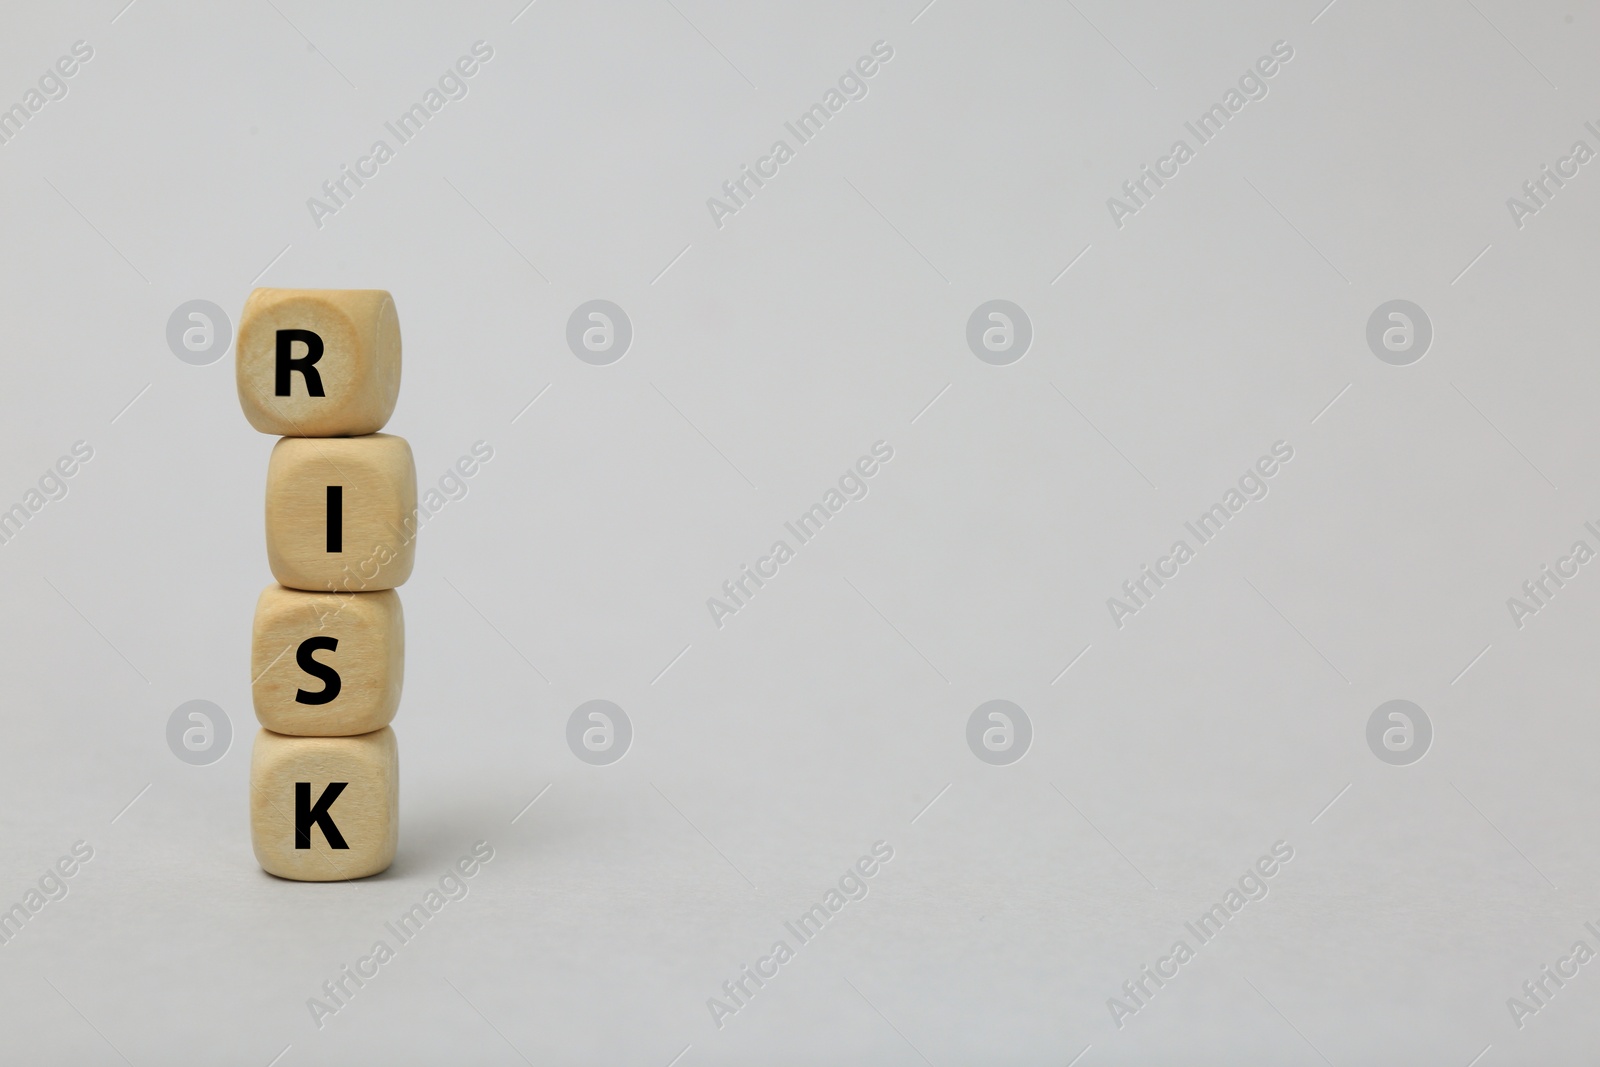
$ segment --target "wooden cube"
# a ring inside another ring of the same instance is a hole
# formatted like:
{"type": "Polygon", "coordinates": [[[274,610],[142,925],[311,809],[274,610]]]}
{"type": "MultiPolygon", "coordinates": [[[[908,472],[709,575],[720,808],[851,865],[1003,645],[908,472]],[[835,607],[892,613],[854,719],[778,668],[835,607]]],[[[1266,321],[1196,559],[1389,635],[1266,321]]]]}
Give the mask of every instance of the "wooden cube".
{"type": "Polygon", "coordinates": [[[249,295],[241,315],[236,350],[236,383],[241,405],[250,424],[261,432],[284,436],[323,437],[366,435],[380,430],[391,416],[398,397],[401,373],[401,340],[394,302],[386,290],[330,290],[257,288],[249,295]]]}
{"type": "Polygon", "coordinates": [[[250,769],[252,842],[257,861],[269,874],[301,881],[335,881],[369,876],[387,869],[395,856],[398,833],[398,768],[396,739],[388,727],[355,737],[289,737],[261,729],[255,740],[250,769]]]}
{"type": "Polygon", "coordinates": [[[346,593],[390,589],[404,583],[412,569],[417,523],[415,466],[409,446],[403,438],[381,433],[360,437],[323,439],[284,437],[274,446],[269,463],[266,500],[266,537],[269,566],[278,583],[292,589],[346,593]]]}
{"type": "Polygon", "coordinates": [[[404,625],[400,598],[393,590],[342,595],[296,591],[272,584],[260,594],[255,614],[252,645],[252,696],[259,723],[275,733],[302,736],[345,736],[369,733],[390,724],[401,698],[404,662],[404,625]]]}

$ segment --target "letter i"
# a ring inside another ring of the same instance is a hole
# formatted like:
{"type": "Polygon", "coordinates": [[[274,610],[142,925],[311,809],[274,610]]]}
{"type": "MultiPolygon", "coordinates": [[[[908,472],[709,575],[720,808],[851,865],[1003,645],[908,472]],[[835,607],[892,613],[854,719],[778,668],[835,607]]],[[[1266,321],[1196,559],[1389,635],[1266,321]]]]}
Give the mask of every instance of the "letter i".
{"type": "Polygon", "coordinates": [[[342,486],[326,486],[326,509],[327,513],[326,530],[326,551],[330,553],[342,553],[342,520],[343,516],[342,497],[342,486]]]}

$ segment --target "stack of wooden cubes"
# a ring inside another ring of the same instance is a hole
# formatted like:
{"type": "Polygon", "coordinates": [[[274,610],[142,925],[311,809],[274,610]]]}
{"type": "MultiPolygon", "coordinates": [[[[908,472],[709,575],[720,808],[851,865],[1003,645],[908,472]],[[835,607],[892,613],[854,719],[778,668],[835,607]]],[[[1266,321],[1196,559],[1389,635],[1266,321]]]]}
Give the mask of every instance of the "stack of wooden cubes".
{"type": "Polygon", "coordinates": [[[404,656],[403,615],[396,591],[412,571],[417,520],[415,467],[406,440],[379,432],[393,412],[400,386],[402,341],[391,294],[380,290],[255,289],[244,304],[237,344],[237,388],[243,410],[255,430],[280,436],[269,461],[265,509],[267,558],[276,583],[263,591],[256,606],[252,645],[252,696],[261,729],[254,743],[250,774],[252,842],[259,864],[272,875],[303,881],[343,880],[380,873],[394,860],[398,833],[398,759],[392,721],[400,701],[404,656]]]}

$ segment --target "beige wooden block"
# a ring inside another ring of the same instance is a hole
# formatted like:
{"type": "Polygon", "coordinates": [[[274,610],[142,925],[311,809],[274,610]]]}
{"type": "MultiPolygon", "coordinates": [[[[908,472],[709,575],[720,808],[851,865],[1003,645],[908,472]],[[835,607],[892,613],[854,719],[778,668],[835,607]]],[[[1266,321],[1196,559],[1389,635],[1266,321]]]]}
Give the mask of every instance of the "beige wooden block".
{"type": "Polygon", "coordinates": [[[369,876],[387,869],[395,855],[398,833],[398,767],[396,739],[388,727],[355,737],[289,737],[262,728],[255,739],[250,769],[252,844],[258,863],[270,874],[301,881],[334,881],[369,876]]]}
{"type": "Polygon", "coordinates": [[[412,569],[417,523],[415,466],[408,443],[402,438],[383,433],[360,437],[323,439],[284,437],[275,445],[269,462],[266,501],[266,540],[269,565],[277,582],[292,589],[344,593],[389,589],[404,583],[412,569]]]}
{"type": "Polygon", "coordinates": [[[401,377],[401,340],[394,302],[386,290],[255,289],[248,297],[241,316],[236,349],[236,383],[241,405],[250,424],[261,432],[283,436],[328,437],[372,434],[383,427],[395,408],[401,377]]]}
{"type": "Polygon", "coordinates": [[[275,733],[302,736],[347,736],[373,732],[391,723],[401,698],[404,662],[404,625],[400,598],[393,590],[342,595],[304,592],[271,585],[260,594],[254,619],[252,647],[252,694],[258,722],[275,733]]]}

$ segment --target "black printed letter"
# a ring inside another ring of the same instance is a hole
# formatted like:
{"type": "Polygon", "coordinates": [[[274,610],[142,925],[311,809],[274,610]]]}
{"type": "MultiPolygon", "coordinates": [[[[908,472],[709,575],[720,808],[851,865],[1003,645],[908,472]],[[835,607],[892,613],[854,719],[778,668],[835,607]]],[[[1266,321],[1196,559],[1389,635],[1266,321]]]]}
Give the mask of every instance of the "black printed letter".
{"type": "Polygon", "coordinates": [[[323,681],[325,686],[319,691],[296,690],[296,702],[308,705],[321,705],[330,703],[338,696],[342,683],[338,672],[331,666],[315,660],[312,655],[316,650],[337,650],[338,639],[327,636],[315,636],[302,641],[297,650],[297,664],[303,671],[323,681]]]}
{"type": "Polygon", "coordinates": [[[330,553],[342,553],[342,486],[326,486],[326,551],[330,553]]]}
{"type": "Polygon", "coordinates": [[[276,367],[275,394],[280,397],[291,396],[291,374],[297,370],[304,376],[308,397],[326,397],[320,375],[314,366],[324,354],[324,344],[319,335],[309,330],[297,329],[288,329],[276,331],[276,367]],[[299,359],[292,357],[292,344],[297,341],[306,344],[307,354],[299,359]]]}
{"type": "Polygon", "coordinates": [[[330,847],[334,849],[349,849],[347,844],[329,814],[328,809],[348,784],[343,782],[330,782],[313,807],[310,801],[311,782],[297,782],[295,786],[295,849],[307,849],[311,848],[311,826],[319,825],[330,847]]]}

